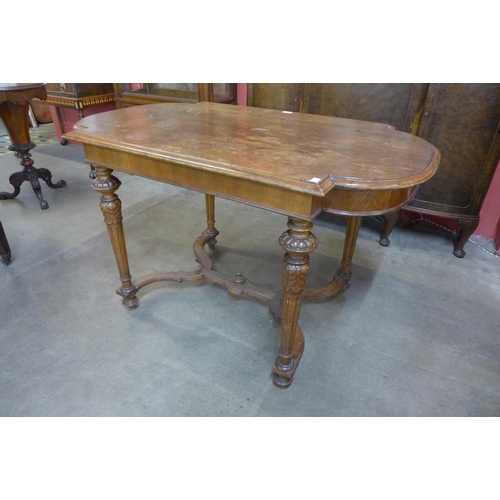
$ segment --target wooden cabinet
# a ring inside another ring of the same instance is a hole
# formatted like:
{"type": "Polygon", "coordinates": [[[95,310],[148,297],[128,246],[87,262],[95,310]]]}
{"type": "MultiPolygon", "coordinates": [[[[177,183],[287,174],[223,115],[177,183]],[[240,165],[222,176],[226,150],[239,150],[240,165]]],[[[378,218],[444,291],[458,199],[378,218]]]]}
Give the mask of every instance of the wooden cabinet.
{"type": "MultiPolygon", "coordinates": [[[[437,147],[442,155],[441,164],[436,175],[429,181],[421,186],[415,198],[404,210],[457,219],[462,231],[455,243],[454,254],[458,257],[464,257],[463,247],[478,225],[480,210],[500,157],[500,84],[404,84],[249,84],[248,105],[389,123],[398,129],[423,137],[437,147]]],[[[399,212],[389,216],[381,235],[380,243],[386,246],[390,243],[388,237],[399,216],[399,212]]]]}
{"type": "MultiPolygon", "coordinates": [[[[62,136],[68,130],[72,128],[66,126],[61,112],[61,108],[70,108],[78,111],[78,119],[82,119],[85,115],[85,110],[90,108],[101,107],[102,111],[110,109],[110,104],[113,104],[115,96],[112,83],[48,83],[46,87],[47,91],[47,96],[46,103],[54,106],[56,113],[57,123],[59,127],[59,135],[62,136]]],[[[60,137],[60,141],[62,145],[67,144],[67,140],[60,137]]]]}
{"type": "Polygon", "coordinates": [[[115,102],[119,108],[150,103],[169,102],[187,102],[210,101],[232,104],[236,104],[236,84],[230,83],[119,83],[113,84],[115,96],[115,102]]]}
{"type": "Polygon", "coordinates": [[[46,88],[48,96],[54,100],[60,99],[60,102],[67,104],[72,104],[76,109],[80,109],[85,106],[94,103],[94,104],[102,101],[109,102],[114,100],[113,84],[109,83],[49,83],[46,88]]]}
{"type": "Polygon", "coordinates": [[[421,113],[427,88],[425,84],[250,84],[248,92],[248,104],[254,106],[324,115],[386,123],[390,124],[401,130],[414,133],[418,124],[417,120],[421,113]]]}

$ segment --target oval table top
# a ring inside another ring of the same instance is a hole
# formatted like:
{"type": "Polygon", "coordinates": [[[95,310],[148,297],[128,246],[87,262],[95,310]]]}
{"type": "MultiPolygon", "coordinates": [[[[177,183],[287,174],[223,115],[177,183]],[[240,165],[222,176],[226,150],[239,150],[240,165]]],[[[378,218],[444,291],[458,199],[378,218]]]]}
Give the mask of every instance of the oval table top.
{"type": "Polygon", "coordinates": [[[391,189],[418,185],[431,178],[439,165],[440,153],[432,144],[416,136],[396,130],[390,125],[356,120],[251,107],[202,102],[193,104],[183,103],[151,104],[126,108],[85,117],[76,124],[73,132],[66,134],[66,138],[84,143],[161,159],[183,165],[193,165],[200,169],[223,172],[225,176],[242,177],[322,196],[335,186],[369,189],[391,189]]]}

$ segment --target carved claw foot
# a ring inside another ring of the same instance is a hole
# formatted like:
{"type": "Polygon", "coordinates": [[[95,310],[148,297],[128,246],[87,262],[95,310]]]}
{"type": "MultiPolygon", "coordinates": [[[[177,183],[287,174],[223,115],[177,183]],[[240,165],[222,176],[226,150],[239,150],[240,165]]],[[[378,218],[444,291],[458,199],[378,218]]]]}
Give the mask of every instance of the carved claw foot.
{"type": "Polygon", "coordinates": [[[25,178],[23,172],[16,172],[9,177],[9,182],[14,188],[14,193],[0,192],[0,200],[13,199],[19,195],[20,191],[20,185],[24,182],[25,178]]]}
{"type": "Polygon", "coordinates": [[[59,188],[66,187],[67,185],[66,181],[62,180],[54,184],[52,182],[52,176],[51,172],[47,169],[43,168],[39,168],[38,171],[39,177],[42,178],[49,187],[54,188],[59,188]]]}

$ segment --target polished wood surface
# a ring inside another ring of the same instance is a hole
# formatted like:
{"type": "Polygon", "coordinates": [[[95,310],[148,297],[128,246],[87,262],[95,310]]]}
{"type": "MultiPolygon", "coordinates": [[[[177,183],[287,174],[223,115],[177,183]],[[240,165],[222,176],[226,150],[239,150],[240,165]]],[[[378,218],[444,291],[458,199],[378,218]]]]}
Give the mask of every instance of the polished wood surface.
{"type": "Polygon", "coordinates": [[[46,98],[46,83],[0,83],[0,117],[3,121],[8,132],[11,142],[9,149],[15,152],[15,156],[21,159],[22,171],[12,174],[9,179],[10,184],[14,187],[14,193],[0,192],[0,200],[12,199],[18,196],[22,182],[29,181],[39,201],[41,209],[46,209],[50,207],[43,197],[39,181],[40,177],[51,188],[65,187],[66,183],[62,180],[54,184],[52,182],[52,174],[48,169],[42,168],[38,169],[34,167],[34,163],[29,152],[36,146],[31,140],[29,132],[29,102],[36,98],[43,100],[46,98]]]}
{"type": "MultiPolygon", "coordinates": [[[[84,143],[91,163],[93,146],[109,147],[109,161],[122,152],[143,154],[152,159],[161,158],[165,163],[165,169],[150,168],[147,162],[136,165],[129,161],[121,166],[121,171],[129,171],[153,178],[181,182],[191,174],[188,167],[194,166],[208,174],[199,187],[210,187],[210,174],[267,185],[271,188],[278,186],[322,198],[335,186],[371,190],[398,189],[423,183],[432,177],[439,161],[439,154],[434,147],[422,139],[394,130],[388,125],[310,115],[281,113],[277,111],[234,106],[223,106],[213,103],[151,105],[91,116],[79,122],[68,136],[84,143]],[[169,164],[182,168],[183,176],[175,169],[168,169],[169,164]]],[[[265,192],[266,203],[273,204],[265,192]]],[[[217,195],[225,187],[216,187],[217,195]]]]}
{"type": "Polygon", "coordinates": [[[303,299],[328,298],[347,289],[361,215],[386,213],[408,202],[414,196],[418,186],[433,176],[438,166],[440,155],[436,148],[422,139],[383,124],[204,102],[196,104],[156,104],[117,110],[83,118],[66,137],[83,143],[87,160],[96,170],[95,190],[101,194],[100,206],[107,226],[122,284],[117,291],[126,307],[133,309],[138,306],[137,291],[156,281],[194,281],[205,279],[223,285],[232,293],[242,294],[268,301],[272,315],[281,322],[281,340],[279,354],[274,366],[274,382],[282,388],[290,385],[303,352],[304,340],[298,320],[303,299]],[[121,171],[194,190],[207,194],[207,227],[194,244],[195,258],[201,267],[195,272],[157,272],[132,280],[129,267],[121,214],[121,202],[116,193],[121,183],[112,171],[121,171]],[[230,277],[213,269],[211,258],[204,247],[216,245],[215,208],[212,196],[218,196],[283,214],[288,217],[288,228],[278,240],[284,251],[282,288],[277,292],[265,290],[253,285],[245,276],[230,277]],[[317,246],[312,221],[322,211],[349,215],[342,264],[330,283],[313,289],[307,287],[306,280],[309,268],[309,255],[317,246]]]}

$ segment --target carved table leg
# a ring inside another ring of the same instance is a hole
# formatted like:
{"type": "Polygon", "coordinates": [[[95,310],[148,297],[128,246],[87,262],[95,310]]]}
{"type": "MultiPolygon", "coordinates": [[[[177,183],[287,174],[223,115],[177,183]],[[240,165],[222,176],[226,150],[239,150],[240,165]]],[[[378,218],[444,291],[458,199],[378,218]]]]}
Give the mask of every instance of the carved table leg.
{"type": "Polygon", "coordinates": [[[401,214],[402,210],[398,210],[384,214],[385,219],[385,223],[381,232],[380,238],[379,242],[381,246],[388,247],[390,244],[389,236],[393,229],[401,214]]]}
{"type": "Polygon", "coordinates": [[[138,299],[136,296],[137,289],[133,283],[130,273],[125,240],[122,222],[121,201],[115,193],[121,183],[116,177],[111,175],[113,171],[110,169],[102,167],[97,167],[96,172],[97,178],[93,184],[93,188],[101,194],[100,205],[107,227],[111,243],[114,253],[122,285],[116,292],[123,297],[122,303],[131,310],[135,309],[138,305],[138,299]]]}
{"type": "Polygon", "coordinates": [[[476,229],[479,224],[479,218],[462,219],[458,219],[461,230],[457,240],[454,245],[454,249],[453,254],[459,258],[463,258],[466,254],[463,249],[465,244],[476,229]]]}
{"type": "Polygon", "coordinates": [[[317,248],[317,240],[310,230],[314,227],[311,222],[298,219],[290,218],[288,224],[289,230],[282,235],[279,241],[281,246],[285,251],[282,283],[283,293],[281,319],[281,337],[279,355],[275,362],[273,378],[274,382],[278,387],[285,388],[291,385],[294,373],[298,365],[303,348],[303,338],[298,322],[305,288],[306,278],[309,271],[309,253],[317,248]],[[295,345],[297,342],[300,346],[295,345]]]}
{"type": "Polygon", "coordinates": [[[217,241],[215,237],[218,233],[215,227],[215,197],[209,194],[205,194],[206,204],[207,223],[207,227],[206,234],[213,235],[213,236],[207,243],[210,249],[214,249],[215,245],[217,241]]]}
{"type": "Polygon", "coordinates": [[[2,226],[1,221],[0,223],[0,259],[2,260],[3,264],[7,265],[10,264],[11,260],[11,249],[10,249],[8,241],[2,226]]]}

